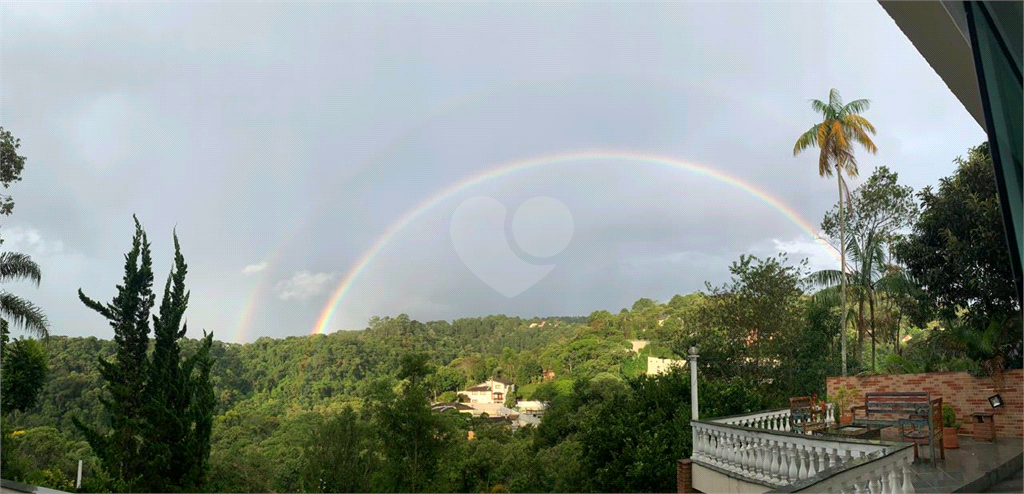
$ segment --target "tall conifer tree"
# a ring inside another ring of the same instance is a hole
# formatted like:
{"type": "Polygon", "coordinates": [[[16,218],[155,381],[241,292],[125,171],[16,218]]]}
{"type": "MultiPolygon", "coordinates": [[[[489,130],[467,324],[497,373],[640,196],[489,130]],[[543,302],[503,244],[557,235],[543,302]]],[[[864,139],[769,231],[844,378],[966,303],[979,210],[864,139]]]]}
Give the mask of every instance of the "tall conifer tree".
{"type": "Polygon", "coordinates": [[[100,373],[105,383],[106,395],[100,399],[109,417],[110,434],[105,434],[74,419],[75,425],[81,429],[107,472],[114,478],[124,483],[120,488],[133,489],[145,466],[142,439],[146,426],[142,412],[147,372],[147,353],[150,313],[156,299],[152,290],[153,277],[149,241],[138,220],[134,216],[136,227],[132,248],[125,256],[125,272],[122,284],[117,286],[118,293],[110,303],[104,305],[89,298],[79,288],[79,297],[85,305],[107,318],[114,331],[114,338],[117,348],[113,361],[99,359],[100,373]]]}
{"type": "Polygon", "coordinates": [[[149,246],[145,233],[136,218],[136,231],[132,249],[126,256],[125,280],[113,302],[104,306],[79,293],[85,304],[111,320],[118,349],[113,363],[101,360],[101,372],[110,395],[102,402],[109,414],[111,433],[105,435],[75,420],[100,458],[108,473],[123,484],[120,488],[153,492],[174,492],[200,489],[208,462],[213,409],[216,403],[210,380],[212,334],[204,334],[198,352],[183,360],[180,342],[188,330],[183,318],[190,298],[185,286],[187,267],[175,233],[175,262],[167,280],[158,315],[153,315],[154,343],[152,354],[147,356],[149,317],[155,301],[149,246]]]}

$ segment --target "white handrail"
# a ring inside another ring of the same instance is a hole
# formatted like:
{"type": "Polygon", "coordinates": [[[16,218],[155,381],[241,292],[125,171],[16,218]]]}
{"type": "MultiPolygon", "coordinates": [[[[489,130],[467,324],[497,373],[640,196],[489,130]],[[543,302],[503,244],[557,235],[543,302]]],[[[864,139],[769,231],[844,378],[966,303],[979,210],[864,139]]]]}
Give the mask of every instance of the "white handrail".
{"type": "MultiPolygon", "coordinates": [[[[691,458],[695,463],[717,470],[731,477],[774,488],[790,487],[819,478],[823,480],[873,459],[886,457],[897,450],[903,455],[909,446],[875,441],[867,441],[836,437],[812,436],[768,428],[755,428],[737,424],[752,423],[748,419],[741,417],[729,417],[711,421],[691,421],[693,436],[693,450],[691,458]]],[[[753,419],[754,424],[776,424],[781,411],[771,411],[758,414],[753,419]]],[[[857,469],[866,480],[876,474],[875,470],[857,469]]],[[[887,459],[878,465],[889,465],[893,460],[887,459]]],[[[882,470],[878,470],[880,486],[882,470]]]]}
{"type": "Polygon", "coordinates": [[[913,447],[908,445],[898,450],[873,455],[864,461],[858,461],[838,469],[822,472],[817,479],[808,479],[794,486],[787,492],[863,493],[915,493],[909,467],[913,461],[913,447]]]}

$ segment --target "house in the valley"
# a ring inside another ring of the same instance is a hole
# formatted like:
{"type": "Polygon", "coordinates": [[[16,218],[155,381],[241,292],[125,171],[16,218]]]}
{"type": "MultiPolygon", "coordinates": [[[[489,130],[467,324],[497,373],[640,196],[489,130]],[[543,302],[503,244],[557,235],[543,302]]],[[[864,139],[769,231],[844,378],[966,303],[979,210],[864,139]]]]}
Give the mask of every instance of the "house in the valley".
{"type": "Polygon", "coordinates": [[[536,401],[522,400],[524,401],[518,401],[516,408],[522,415],[530,415],[536,417],[542,416],[548,407],[548,402],[536,401]]]}
{"type": "Polygon", "coordinates": [[[504,404],[507,395],[514,393],[515,385],[508,381],[493,378],[489,380],[459,392],[460,395],[465,395],[468,399],[468,405],[473,406],[479,404],[504,404]]]}
{"type": "Polygon", "coordinates": [[[685,360],[671,359],[664,359],[648,356],[647,361],[647,375],[654,376],[668,373],[673,368],[685,368],[687,363],[685,360]]]}
{"type": "Polygon", "coordinates": [[[431,406],[431,410],[438,413],[443,413],[449,410],[455,410],[460,413],[472,413],[473,409],[471,406],[461,403],[453,402],[451,403],[438,403],[431,406]]]}

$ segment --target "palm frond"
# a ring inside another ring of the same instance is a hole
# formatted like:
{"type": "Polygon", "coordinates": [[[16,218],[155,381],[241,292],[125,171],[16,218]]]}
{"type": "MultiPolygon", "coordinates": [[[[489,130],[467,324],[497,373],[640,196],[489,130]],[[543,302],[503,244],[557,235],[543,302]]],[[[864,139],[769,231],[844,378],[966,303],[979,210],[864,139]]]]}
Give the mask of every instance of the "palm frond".
{"type": "Polygon", "coordinates": [[[869,132],[873,135],[876,134],[876,129],[867,119],[860,115],[850,114],[846,114],[842,119],[845,125],[854,128],[869,132]]]}
{"type": "MultiPolygon", "coordinates": [[[[850,177],[858,177],[858,169],[856,159],[851,148],[844,149],[838,150],[837,149],[835,161],[837,170],[844,173],[850,177]]],[[[847,191],[847,195],[849,195],[849,191],[847,191]]]]}
{"type": "Polygon", "coordinates": [[[878,149],[876,145],[870,137],[861,129],[858,128],[853,130],[853,140],[858,143],[862,145],[867,151],[873,154],[877,154],[878,149]]]}
{"type": "Polygon", "coordinates": [[[816,303],[831,306],[839,305],[841,301],[840,286],[831,286],[820,290],[811,295],[812,300],[816,303]]]}
{"type": "Polygon", "coordinates": [[[46,317],[42,310],[30,302],[14,295],[4,291],[0,291],[0,315],[10,320],[13,325],[20,325],[40,338],[44,338],[48,336],[49,325],[46,317]]]}
{"type": "Polygon", "coordinates": [[[828,133],[828,127],[824,121],[816,126],[817,142],[820,149],[819,158],[819,176],[828,177],[832,176],[832,167],[830,161],[834,145],[829,138],[828,133]]]}
{"type": "Polygon", "coordinates": [[[847,114],[857,114],[862,113],[870,108],[870,100],[864,99],[860,99],[849,102],[843,108],[843,112],[847,114]]]}
{"type": "Polygon", "coordinates": [[[855,115],[848,115],[843,118],[843,125],[854,141],[859,143],[869,152],[873,154],[877,154],[877,147],[871,138],[867,133],[875,134],[875,129],[867,120],[862,117],[855,115]]]}
{"type": "Polygon", "coordinates": [[[842,99],[840,93],[835,87],[830,90],[829,97],[830,105],[834,108],[842,108],[842,99]]]}
{"type": "Polygon", "coordinates": [[[819,287],[832,287],[841,284],[842,274],[841,270],[821,270],[809,274],[807,277],[807,281],[819,287]]]}
{"type": "Polygon", "coordinates": [[[830,106],[826,103],[816,99],[812,99],[810,102],[811,108],[815,111],[824,115],[828,112],[830,106]]]}
{"type": "Polygon", "coordinates": [[[15,252],[4,252],[0,254],[0,282],[7,282],[22,279],[27,279],[33,282],[38,286],[41,280],[41,271],[38,265],[28,255],[15,252]]]}
{"type": "Polygon", "coordinates": [[[798,139],[794,147],[794,156],[809,148],[817,146],[818,141],[817,138],[817,133],[818,125],[815,125],[802,135],[798,139]]]}
{"type": "Polygon", "coordinates": [[[831,122],[831,126],[830,133],[835,142],[838,149],[843,150],[850,148],[850,144],[846,136],[845,130],[841,121],[836,120],[831,122]]]}

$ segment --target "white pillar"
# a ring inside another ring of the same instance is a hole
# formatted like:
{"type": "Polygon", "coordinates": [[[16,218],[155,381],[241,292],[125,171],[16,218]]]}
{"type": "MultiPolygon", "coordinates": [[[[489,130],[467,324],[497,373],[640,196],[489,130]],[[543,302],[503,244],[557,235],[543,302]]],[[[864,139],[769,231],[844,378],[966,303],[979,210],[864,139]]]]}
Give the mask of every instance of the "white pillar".
{"type": "Polygon", "coordinates": [[[699,420],[699,414],[697,380],[697,368],[698,350],[696,346],[691,346],[689,350],[689,362],[691,381],[691,420],[699,420]]]}
{"type": "Polygon", "coordinates": [[[79,459],[77,473],[76,489],[81,487],[82,475],[82,471],[83,461],[79,459]]]}

